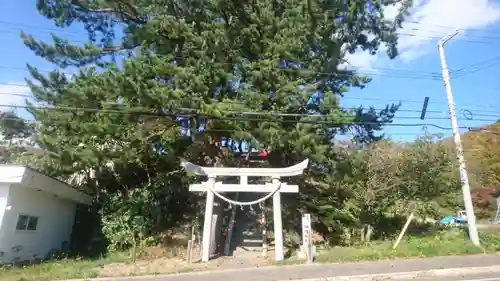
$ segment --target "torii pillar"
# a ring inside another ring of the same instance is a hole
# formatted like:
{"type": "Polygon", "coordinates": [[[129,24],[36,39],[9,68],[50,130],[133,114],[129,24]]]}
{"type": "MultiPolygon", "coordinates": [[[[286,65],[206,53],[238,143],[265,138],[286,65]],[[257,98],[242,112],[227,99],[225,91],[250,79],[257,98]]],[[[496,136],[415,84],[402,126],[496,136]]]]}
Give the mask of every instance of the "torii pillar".
{"type": "Polygon", "coordinates": [[[214,199],[215,193],[236,192],[251,192],[268,193],[268,197],[273,191],[278,190],[272,195],[273,200],[274,235],[275,237],[275,261],[284,261],[283,234],[281,207],[281,193],[298,193],[298,185],[289,185],[279,181],[283,177],[300,176],[308,165],[308,159],[307,159],[296,165],[284,168],[238,168],[216,167],[205,167],[199,166],[184,160],[181,161],[181,166],[183,166],[187,172],[202,176],[207,176],[208,180],[200,184],[191,184],[189,190],[195,192],[207,192],[206,201],[202,243],[202,261],[207,262],[210,258],[210,250],[211,230],[214,199]],[[217,177],[222,177],[225,176],[237,176],[241,179],[239,184],[224,184],[221,182],[216,182],[217,177]],[[247,184],[248,177],[264,177],[271,178],[272,182],[264,184],[247,184]]]}

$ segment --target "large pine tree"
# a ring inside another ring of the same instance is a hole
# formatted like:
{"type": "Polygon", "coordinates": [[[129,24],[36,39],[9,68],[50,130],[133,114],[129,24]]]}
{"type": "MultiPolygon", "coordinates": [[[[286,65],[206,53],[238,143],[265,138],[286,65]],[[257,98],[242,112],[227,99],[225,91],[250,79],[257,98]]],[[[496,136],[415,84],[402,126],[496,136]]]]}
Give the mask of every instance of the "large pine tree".
{"type": "Polygon", "coordinates": [[[45,108],[35,106],[30,110],[41,123],[38,142],[42,147],[61,155],[61,171],[67,173],[82,171],[87,174],[92,191],[98,194],[128,193],[137,188],[152,190],[151,186],[184,188],[183,176],[178,172],[178,156],[183,155],[201,164],[212,165],[218,159],[235,166],[234,160],[227,152],[237,151],[244,141],[253,149],[269,150],[269,166],[288,166],[308,156],[314,163],[308,173],[315,184],[329,181],[328,175],[336,168],[332,140],[350,128],[357,132],[357,139],[364,142],[374,140],[386,121],[390,123],[398,106],[391,105],[381,112],[341,109],[338,101],[350,87],[363,87],[370,79],[349,71],[337,70],[348,54],[363,50],[375,54],[382,44],[391,58],[397,56],[397,30],[411,1],[399,0],[374,1],[360,0],[204,0],[37,0],[38,11],[62,28],[82,22],[89,36],[88,44],[80,46],[55,36],[51,43],[37,41],[33,35],[22,34],[24,41],[35,53],[62,68],[74,66],[82,69],[71,78],[56,71],[45,77],[32,67],[31,74],[38,83],[30,83],[35,99],[44,104],[45,108]],[[385,5],[401,4],[400,14],[392,22],[384,19],[385,5]]]}

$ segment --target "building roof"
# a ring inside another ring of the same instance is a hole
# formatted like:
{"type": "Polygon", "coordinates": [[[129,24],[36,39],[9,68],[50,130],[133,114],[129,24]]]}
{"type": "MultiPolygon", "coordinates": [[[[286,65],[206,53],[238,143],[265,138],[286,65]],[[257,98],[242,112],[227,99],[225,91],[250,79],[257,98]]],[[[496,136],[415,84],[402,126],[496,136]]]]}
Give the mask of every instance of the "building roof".
{"type": "Polygon", "coordinates": [[[7,183],[20,184],[27,187],[53,194],[60,198],[83,204],[90,205],[92,202],[92,197],[84,193],[77,190],[68,184],[54,178],[45,175],[29,167],[20,165],[7,165],[0,165],[0,183],[7,183]]]}

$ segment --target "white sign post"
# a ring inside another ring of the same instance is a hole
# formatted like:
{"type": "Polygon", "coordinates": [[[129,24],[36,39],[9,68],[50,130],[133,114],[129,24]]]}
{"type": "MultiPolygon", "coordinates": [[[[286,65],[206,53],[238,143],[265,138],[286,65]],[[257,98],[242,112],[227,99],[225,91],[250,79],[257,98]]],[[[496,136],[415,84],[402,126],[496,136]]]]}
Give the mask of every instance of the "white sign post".
{"type": "Polygon", "coordinates": [[[275,261],[284,261],[283,235],[281,209],[281,193],[298,193],[298,185],[287,185],[286,183],[280,182],[280,178],[301,175],[308,164],[307,159],[300,163],[290,167],[282,168],[238,168],[216,167],[204,167],[182,160],[181,164],[186,171],[194,174],[208,177],[208,181],[198,184],[191,184],[189,190],[193,192],[206,192],[207,194],[203,232],[202,245],[202,261],[205,262],[209,261],[210,255],[210,231],[214,200],[214,195],[231,204],[238,205],[248,205],[257,204],[266,200],[271,197],[273,201],[274,232],[275,240],[275,261]],[[220,194],[228,192],[250,192],[269,193],[258,200],[250,202],[238,202],[229,199],[220,194]],[[247,177],[262,177],[271,178],[272,181],[265,184],[247,184],[247,177]],[[226,176],[236,176],[240,178],[240,184],[225,184],[220,181],[216,181],[218,177],[223,177],[226,176]]]}
{"type": "Polygon", "coordinates": [[[313,253],[312,236],[311,219],[310,214],[304,214],[302,217],[302,245],[303,249],[302,249],[305,255],[308,264],[309,263],[313,263],[313,257],[314,259],[313,253]]]}

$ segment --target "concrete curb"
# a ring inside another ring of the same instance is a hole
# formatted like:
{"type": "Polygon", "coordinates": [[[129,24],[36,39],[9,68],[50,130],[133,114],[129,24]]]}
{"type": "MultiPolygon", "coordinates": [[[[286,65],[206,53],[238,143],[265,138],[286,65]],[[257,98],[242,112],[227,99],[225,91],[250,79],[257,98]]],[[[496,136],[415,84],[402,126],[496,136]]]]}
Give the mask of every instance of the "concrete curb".
{"type": "Polygon", "coordinates": [[[258,267],[236,268],[231,268],[220,270],[214,270],[214,269],[198,271],[191,271],[180,273],[163,274],[151,275],[140,275],[128,276],[118,277],[120,276],[112,277],[105,277],[83,278],[71,279],[57,280],[53,281],[118,281],[116,280],[124,281],[128,281],[147,279],[157,279],[170,277],[177,276],[197,276],[214,274],[223,272],[226,273],[238,272],[247,271],[255,271],[265,269],[274,269],[291,268],[299,266],[316,266],[321,264],[316,263],[310,265],[306,264],[290,265],[275,265],[258,267]]]}
{"type": "MultiPolygon", "coordinates": [[[[496,266],[464,267],[457,268],[435,269],[388,273],[338,276],[314,278],[292,279],[284,279],[279,281],[372,281],[384,278],[399,279],[399,280],[416,278],[419,277],[425,277],[456,276],[466,274],[474,274],[493,273],[500,272],[500,265],[496,266]]],[[[260,268],[249,268],[247,269],[231,269],[219,271],[206,271],[182,273],[163,275],[149,275],[135,276],[113,277],[103,277],[65,280],[58,280],[61,281],[123,281],[146,280],[150,279],[151,281],[158,280],[163,280],[169,277],[180,276],[198,276],[207,275],[219,272],[237,272],[255,270],[260,268]]],[[[312,265],[300,265],[303,266],[314,266],[318,264],[314,264],[312,265]]],[[[289,266],[280,266],[280,268],[287,267],[289,266]]],[[[270,266],[274,268],[279,266],[270,266]]]]}
{"type": "Polygon", "coordinates": [[[402,279],[410,279],[420,277],[431,277],[450,276],[454,276],[466,274],[474,274],[493,273],[500,272],[500,265],[498,266],[469,267],[438,269],[416,271],[400,272],[391,273],[371,274],[356,275],[327,277],[317,278],[302,279],[286,280],[287,281],[371,281],[376,280],[381,278],[402,279]]]}

